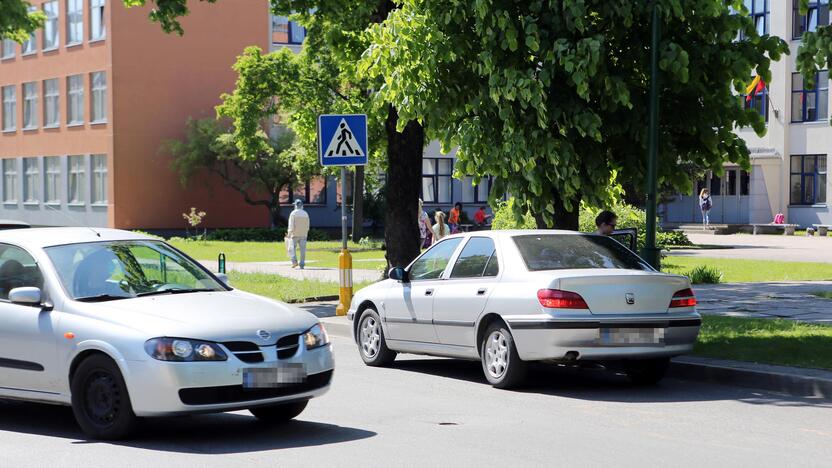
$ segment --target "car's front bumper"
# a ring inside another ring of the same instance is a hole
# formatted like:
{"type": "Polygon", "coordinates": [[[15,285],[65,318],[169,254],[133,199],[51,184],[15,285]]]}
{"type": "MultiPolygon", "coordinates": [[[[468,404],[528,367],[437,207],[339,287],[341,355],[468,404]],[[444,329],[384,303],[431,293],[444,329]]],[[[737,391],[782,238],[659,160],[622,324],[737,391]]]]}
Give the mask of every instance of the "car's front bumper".
{"type": "Polygon", "coordinates": [[[128,361],[125,378],[128,388],[133,409],[137,416],[164,416],[180,414],[220,412],[231,411],[263,405],[310,399],[324,394],[329,388],[334,366],[331,344],[308,351],[302,345],[294,357],[279,360],[265,352],[265,361],[258,363],[246,363],[230,355],[227,361],[215,362],[165,362],[151,359],[140,361],[128,361]],[[308,379],[302,383],[272,388],[247,390],[242,388],[243,370],[249,368],[267,368],[291,363],[304,365],[308,379]]]}
{"type": "Polygon", "coordinates": [[[677,356],[691,352],[701,325],[701,318],[697,312],[679,314],[639,316],[627,315],[605,315],[601,316],[573,315],[561,315],[556,317],[549,315],[538,315],[506,317],[520,357],[524,360],[563,360],[567,358],[585,360],[641,359],[677,356]],[[605,340],[605,330],[618,329],[656,330],[662,337],[657,343],[643,344],[611,344],[605,340]]]}

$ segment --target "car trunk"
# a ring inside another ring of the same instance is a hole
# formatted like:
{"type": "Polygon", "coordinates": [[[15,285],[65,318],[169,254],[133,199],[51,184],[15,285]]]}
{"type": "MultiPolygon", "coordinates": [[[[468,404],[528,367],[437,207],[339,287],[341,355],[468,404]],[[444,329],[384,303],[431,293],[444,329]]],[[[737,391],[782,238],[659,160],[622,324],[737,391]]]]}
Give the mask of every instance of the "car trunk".
{"type": "Polygon", "coordinates": [[[649,272],[639,272],[624,270],[609,273],[593,270],[584,274],[578,272],[574,275],[561,277],[558,283],[557,289],[578,293],[583,297],[593,315],[616,314],[643,314],[666,313],[674,293],[690,287],[686,278],[649,272]]]}

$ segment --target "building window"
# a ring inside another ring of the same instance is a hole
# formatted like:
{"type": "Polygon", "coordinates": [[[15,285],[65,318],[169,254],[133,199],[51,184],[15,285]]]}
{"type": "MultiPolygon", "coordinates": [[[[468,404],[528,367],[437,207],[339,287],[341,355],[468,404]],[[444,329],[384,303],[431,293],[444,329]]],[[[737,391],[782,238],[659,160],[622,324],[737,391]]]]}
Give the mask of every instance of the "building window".
{"type": "Polygon", "coordinates": [[[67,41],[67,45],[77,44],[82,42],[83,38],[83,0],[66,0],[67,10],[67,29],[66,33],[67,41]]]}
{"type": "Polygon", "coordinates": [[[465,176],[462,181],[462,203],[474,203],[478,204],[487,203],[488,199],[488,195],[493,181],[493,177],[485,177],[481,179],[479,185],[474,186],[473,183],[474,178],[470,176],[465,176]]]}
{"type": "Polygon", "coordinates": [[[54,156],[44,158],[45,172],[45,195],[44,199],[47,204],[60,204],[60,190],[61,178],[60,157],[54,156]]]}
{"type": "Polygon", "coordinates": [[[748,95],[740,95],[745,109],[752,109],[757,111],[763,118],[765,122],[768,122],[768,86],[764,85],[762,89],[756,92],[748,98],[748,95]]]}
{"type": "MultiPolygon", "coordinates": [[[[28,39],[23,43],[22,48],[22,55],[24,55],[36,53],[37,49],[37,36],[35,31],[32,31],[30,34],[28,39]]],[[[37,10],[37,8],[31,5],[28,9],[29,13],[37,10]]]]}
{"type": "Polygon", "coordinates": [[[827,155],[799,155],[791,157],[790,182],[790,203],[793,205],[810,205],[826,203],[827,161],[827,155]]]}
{"type": "Polygon", "coordinates": [[[60,125],[59,120],[59,98],[58,79],[49,79],[43,81],[44,109],[44,128],[58,127],[60,125]]]}
{"type": "Polygon", "coordinates": [[[453,160],[449,158],[423,158],[422,180],[422,198],[425,203],[435,203],[444,204],[451,203],[452,191],[452,177],[453,160]]]}
{"type": "Polygon", "coordinates": [[[2,55],[0,58],[5,59],[13,58],[15,56],[15,52],[16,42],[10,39],[2,39],[2,55]]]}
{"type": "Polygon", "coordinates": [[[104,14],[105,10],[105,0],[90,0],[90,40],[99,40],[104,38],[106,33],[105,24],[105,18],[104,14]]]}
{"type": "Polygon", "coordinates": [[[69,173],[68,200],[70,204],[84,204],[85,192],[84,188],[86,183],[85,169],[84,164],[84,155],[68,156],[69,173]]]}
{"type": "Polygon", "coordinates": [[[828,71],[821,71],[815,75],[815,85],[814,89],[806,89],[804,86],[804,80],[802,74],[798,73],[793,73],[792,78],[792,97],[791,122],[805,122],[822,120],[827,118],[828,114],[828,71]]]}
{"type": "Polygon", "coordinates": [[[84,117],[84,90],[83,75],[75,75],[67,77],[67,92],[68,96],[67,103],[67,120],[68,124],[79,124],[83,123],[84,117]]]}
{"type": "Polygon", "coordinates": [[[37,82],[23,83],[23,129],[25,130],[37,128],[38,124],[38,108],[37,97],[38,93],[37,86],[37,82]]]}
{"type": "Polygon", "coordinates": [[[93,72],[91,75],[91,122],[106,122],[107,118],[106,107],[106,76],[105,72],[93,72]]]}
{"type": "Polygon", "coordinates": [[[46,16],[46,20],[43,27],[43,50],[45,51],[54,49],[59,46],[59,30],[58,26],[59,16],[59,11],[58,0],[54,0],[43,3],[43,10],[46,16]]]}
{"type": "Polygon", "coordinates": [[[3,201],[6,203],[17,203],[17,169],[16,165],[17,161],[13,158],[3,159],[2,169],[3,167],[3,201]]]}
{"type": "Polygon", "coordinates": [[[288,188],[281,193],[281,203],[288,204],[292,203],[297,199],[301,199],[306,205],[325,205],[327,202],[327,181],[326,177],[321,176],[313,178],[302,184],[295,186],[290,195],[288,188]]]}
{"type": "Polygon", "coordinates": [[[750,172],[742,170],[740,173],[740,196],[749,196],[750,186],[750,172]]]}
{"type": "Polygon", "coordinates": [[[275,44],[302,44],[303,41],[306,35],[306,29],[293,21],[289,21],[287,17],[274,15],[272,17],[272,42],[275,44]]]}
{"type": "Polygon", "coordinates": [[[804,32],[813,32],[817,31],[818,26],[830,25],[829,16],[829,0],[809,0],[808,10],[806,15],[801,15],[799,9],[800,0],[793,0],[793,39],[800,39],[804,32]]]}
{"type": "Polygon", "coordinates": [[[107,184],[108,172],[106,155],[91,155],[93,176],[92,195],[91,200],[93,204],[107,204],[108,200],[107,191],[107,184]]]}
{"type": "Polygon", "coordinates": [[[40,183],[39,164],[38,158],[24,158],[23,161],[24,181],[23,188],[23,199],[24,203],[35,203],[39,201],[39,187],[40,183]]]}
{"type": "Polygon", "coordinates": [[[3,110],[2,121],[3,131],[14,131],[16,128],[16,89],[14,85],[11,85],[2,87],[3,110]]]}

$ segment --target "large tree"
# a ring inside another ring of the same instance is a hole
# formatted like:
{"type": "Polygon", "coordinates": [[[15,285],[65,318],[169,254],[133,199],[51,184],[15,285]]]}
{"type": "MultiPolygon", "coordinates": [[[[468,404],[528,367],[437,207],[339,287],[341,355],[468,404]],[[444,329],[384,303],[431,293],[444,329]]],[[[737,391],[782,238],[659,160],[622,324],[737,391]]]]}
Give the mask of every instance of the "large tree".
{"type": "MultiPolygon", "coordinates": [[[[372,46],[363,60],[369,74],[384,80],[381,97],[396,106],[403,121],[419,120],[428,124],[429,135],[438,137],[446,148],[459,146],[456,174],[495,175],[491,200],[509,192],[518,199],[518,209],[530,209],[540,226],[577,229],[580,201],[601,206],[609,201],[609,187],[624,182],[644,183],[647,138],[651,2],[646,0],[532,0],[521,2],[509,0],[403,0],[401,7],[371,31],[372,46]]],[[[761,135],[765,130],[764,122],[756,111],[744,108],[737,96],[756,72],[770,82],[769,63],[789,51],[780,38],[758,35],[741,0],[657,0],[663,36],[660,45],[660,181],[685,189],[691,184],[685,173],[676,170],[680,161],[718,170],[727,161],[749,166],[749,155],[744,141],[733,132],[736,127],[751,126],[761,135]]]]}

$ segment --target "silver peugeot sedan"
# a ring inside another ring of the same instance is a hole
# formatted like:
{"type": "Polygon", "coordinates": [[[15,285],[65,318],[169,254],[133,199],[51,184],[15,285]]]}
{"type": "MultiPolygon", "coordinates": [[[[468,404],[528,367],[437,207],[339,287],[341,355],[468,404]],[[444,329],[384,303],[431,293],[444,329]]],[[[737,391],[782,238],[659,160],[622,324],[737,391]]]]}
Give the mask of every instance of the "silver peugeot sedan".
{"type": "Polygon", "coordinates": [[[110,229],[67,228],[0,231],[0,398],[71,405],[79,426],[91,438],[114,439],[126,437],[139,418],[246,409],[263,422],[282,422],[301,414],[310,399],[327,392],[333,373],[334,362],[328,335],[316,317],[289,305],[233,289],[192,259],[162,241],[135,233],[110,229]]]}
{"type": "Polygon", "coordinates": [[[637,383],[655,383],[664,377],[671,357],[691,352],[701,324],[690,282],[687,277],[660,273],[619,242],[606,236],[552,230],[532,231],[483,231],[451,236],[435,244],[405,268],[392,268],[388,279],[358,291],[348,312],[361,358],[371,367],[390,364],[400,352],[480,360],[486,379],[495,387],[506,388],[520,384],[531,361],[576,365],[583,363],[621,368],[637,383]]]}

